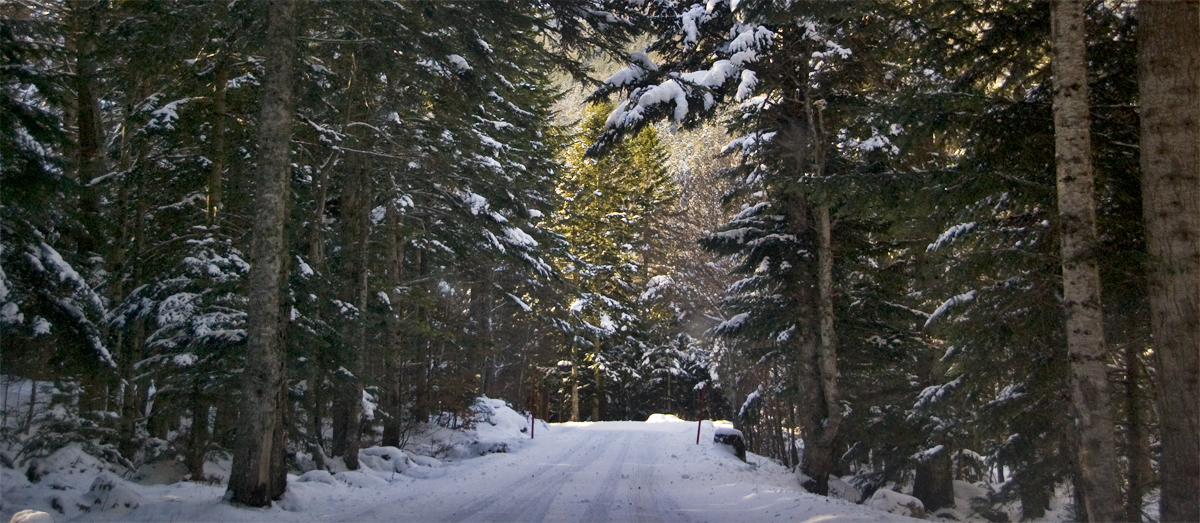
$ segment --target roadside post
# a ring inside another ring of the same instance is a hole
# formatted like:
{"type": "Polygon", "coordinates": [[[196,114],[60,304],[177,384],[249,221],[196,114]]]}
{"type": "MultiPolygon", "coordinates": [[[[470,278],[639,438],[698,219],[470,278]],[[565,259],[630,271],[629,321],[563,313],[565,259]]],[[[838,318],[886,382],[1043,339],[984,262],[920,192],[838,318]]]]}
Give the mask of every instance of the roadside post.
{"type": "Polygon", "coordinates": [[[699,445],[703,419],[704,419],[705,409],[706,389],[707,391],[706,382],[700,382],[697,386],[700,392],[698,418],[697,434],[696,439],[696,444],[699,445]]]}
{"type": "Polygon", "coordinates": [[[530,414],[531,418],[530,429],[530,433],[531,439],[534,439],[534,432],[536,424],[537,402],[537,395],[536,384],[531,390],[531,396],[530,414]]]}

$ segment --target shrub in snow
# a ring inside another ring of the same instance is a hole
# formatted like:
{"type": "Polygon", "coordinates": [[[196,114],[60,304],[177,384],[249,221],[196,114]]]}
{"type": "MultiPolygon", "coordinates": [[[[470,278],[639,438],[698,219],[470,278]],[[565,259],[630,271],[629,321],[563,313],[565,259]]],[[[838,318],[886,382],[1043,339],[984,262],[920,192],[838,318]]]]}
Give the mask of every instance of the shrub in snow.
{"type": "Polygon", "coordinates": [[[359,451],[359,461],[362,466],[378,471],[388,473],[396,472],[403,473],[414,464],[408,455],[403,451],[398,448],[388,446],[386,447],[370,447],[359,451]]]}
{"type": "Polygon", "coordinates": [[[647,418],[646,423],[654,423],[675,422],[679,422],[684,421],[674,415],[668,414],[652,414],[647,418]]]}
{"type": "Polygon", "coordinates": [[[72,443],[64,446],[46,457],[33,460],[26,475],[34,482],[43,477],[56,472],[68,474],[105,472],[114,468],[90,454],[78,443],[72,443]]]}
{"type": "Polygon", "coordinates": [[[85,498],[92,505],[93,509],[103,510],[120,509],[133,509],[139,507],[142,502],[142,498],[132,486],[111,472],[101,472],[93,482],[85,498]]]}
{"type": "Polygon", "coordinates": [[[213,430],[215,418],[204,412],[192,412],[191,407],[197,405],[234,405],[241,364],[240,348],[246,338],[244,309],[248,300],[242,284],[251,267],[229,239],[220,239],[208,232],[199,237],[185,240],[182,250],[165,256],[178,258],[153,277],[153,283],[137,287],[122,301],[115,305],[108,318],[109,328],[130,338],[144,337],[149,356],[135,364],[137,378],[129,385],[148,392],[145,416],[136,421],[133,437],[120,445],[128,457],[145,463],[181,457],[193,479],[201,479],[206,455],[211,450],[221,451],[225,441],[213,430]],[[145,425],[153,411],[153,416],[163,419],[187,417],[187,428],[162,439],[152,438],[145,425]],[[195,423],[195,434],[188,434],[195,423]]]}
{"type": "Polygon", "coordinates": [[[0,466],[0,496],[9,490],[19,488],[23,488],[30,485],[30,483],[23,473],[10,468],[0,466]]]}
{"type": "Polygon", "coordinates": [[[476,415],[476,430],[481,423],[486,423],[490,426],[505,429],[515,429],[519,431],[527,428],[528,422],[526,417],[510,408],[503,400],[480,397],[472,408],[476,415]]]}
{"type": "Polygon", "coordinates": [[[743,434],[736,429],[728,427],[717,427],[714,432],[714,443],[723,448],[728,450],[742,461],[746,462],[746,447],[743,434]]]}
{"type": "Polygon", "coordinates": [[[20,433],[5,430],[0,440],[19,450],[15,461],[19,467],[25,469],[30,480],[35,482],[46,473],[65,468],[78,467],[85,462],[91,467],[100,470],[108,468],[111,463],[132,469],[132,463],[124,458],[113,443],[117,437],[117,431],[110,426],[115,414],[96,411],[87,413],[81,412],[80,406],[83,390],[79,383],[69,379],[53,382],[37,382],[32,385],[38,387],[39,395],[50,399],[43,407],[40,403],[33,419],[33,430],[20,433]],[[75,458],[86,455],[83,461],[75,458]]]}
{"type": "Polygon", "coordinates": [[[871,509],[915,518],[922,519],[926,517],[924,506],[919,499],[887,489],[878,489],[867,503],[867,506],[871,509]]]}
{"type": "Polygon", "coordinates": [[[523,439],[528,430],[529,422],[526,416],[515,411],[502,400],[479,397],[472,409],[475,413],[477,423],[468,433],[472,439],[465,447],[466,455],[456,456],[452,453],[447,453],[449,457],[465,457],[508,452],[509,442],[523,439]]]}

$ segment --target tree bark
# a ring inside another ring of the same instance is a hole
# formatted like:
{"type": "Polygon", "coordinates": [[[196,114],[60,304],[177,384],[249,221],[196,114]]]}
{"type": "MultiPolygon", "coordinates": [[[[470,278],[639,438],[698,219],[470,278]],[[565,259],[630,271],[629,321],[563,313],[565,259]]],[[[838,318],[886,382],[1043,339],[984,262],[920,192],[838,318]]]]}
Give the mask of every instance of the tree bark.
{"type": "Polygon", "coordinates": [[[1141,391],[1142,377],[1140,355],[1141,349],[1131,345],[1124,350],[1126,367],[1125,372],[1125,379],[1126,447],[1125,453],[1128,461],[1127,482],[1125,505],[1125,521],[1141,521],[1143,500],[1148,489],[1151,472],[1148,423],[1143,413],[1144,402],[1141,391]]]}
{"type": "Polygon", "coordinates": [[[326,399],[323,393],[324,388],[321,384],[325,377],[324,372],[316,365],[310,363],[308,371],[308,378],[310,385],[306,393],[308,404],[311,439],[308,447],[313,456],[314,467],[319,470],[325,470],[326,447],[323,434],[326,399]]]}
{"type": "Polygon", "coordinates": [[[823,445],[832,446],[840,426],[842,415],[842,408],[837,382],[837,341],[835,329],[835,313],[833,299],[834,292],[832,271],[833,263],[830,210],[828,204],[823,204],[817,208],[819,235],[818,258],[819,267],[818,280],[820,324],[820,345],[818,351],[818,363],[827,420],[823,427],[821,439],[823,445]]]}
{"type": "Polygon", "coordinates": [[[290,148],[294,102],[292,76],[295,53],[295,1],[275,0],[268,3],[267,36],[263,82],[260,94],[260,117],[258,133],[258,170],[251,252],[252,269],[249,278],[250,300],[247,315],[246,367],[242,377],[242,404],[228,491],[233,502],[258,507],[267,506],[282,495],[286,485],[280,485],[272,465],[278,467],[286,450],[277,444],[283,431],[281,395],[284,385],[281,331],[282,271],[286,249],[284,226],[290,194],[290,148]]]}
{"type": "Polygon", "coordinates": [[[68,3],[73,37],[75,65],[73,84],[75,91],[75,108],[77,140],[77,164],[76,181],[83,189],[79,194],[79,216],[83,229],[77,237],[78,250],[82,254],[97,252],[106,235],[101,214],[99,188],[89,183],[105,173],[104,135],[100,102],[98,66],[96,56],[97,44],[96,35],[101,32],[101,12],[108,7],[98,2],[87,0],[74,0],[68,3]]]}
{"type": "Polygon", "coordinates": [[[1161,521],[1200,521],[1200,317],[1200,0],[1142,0],[1138,5],[1138,75],[1141,110],[1140,146],[1144,221],[1147,249],[1151,259],[1149,300],[1159,389],[1157,398],[1160,415],[1162,458],[1161,463],[1161,521]]]}
{"type": "MultiPolygon", "coordinates": [[[[820,259],[815,267],[810,261],[798,258],[788,261],[793,265],[789,294],[794,305],[793,314],[796,319],[796,332],[791,338],[795,352],[795,368],[798,391],[797,406],[799,410],[804,446],[800,467],[803,475],[807,477],[801,485],[812,494],[828,495],[828,477],[833,467],[832,437],[827,437],[830,421],[821,369],[821,319],[819,287],[820,259]]],[[[785,195],[783,205],[789,225],[789,231],[798,238],[811,237],[814,227],[810,216],[812,208],[803,194],[785,195]]]]}
{"type": "MultiPolygon", "coordinates": [[[[393,203],[387,206],[388,222],[386,264],[390,309],[387,314],[385,340],[386,345],[384,382],[385,404],[389,415],[383,424],[382,445],[399,447],[401,435],[401,426],[404,407],[402,388],[403,350],[403,340],[400,334],[400,305],[403,298],[400,289],[402,281],[405,241],[399,227],[399,211],[393,203]]],[[[397,189],[393,186],[393,195],[397,189]]]]}
{"type": "Polygon", "coordinates": [[[309,263],[317,267],[319,271],[324,271],[325,266],[324,243],[324,224],[327,198],[328,194],[329,167],[336,159],[336,152],[326,160],[319,170],[316,180],[315,209],[309,227],[309,263]]]}
{"type": "Polygon", "coordinates": [[[203,467],[207,453],[207,445],[208,441],[206,428],[208,416],[207,404],[203,401],[198,383],[194,383],[190,392],[191,408],[191,423],[188,441],[188,448],[185,454],[185,465],[192,481],[203,481],[203,467]]]}
{"type": "MultiPolygon", "coordinates": [[[[828,496],[828,478],[835,465],[833,447],[842,419],[842,410],[837,383],[837,344],[835,320],[833,275],[832,228],[829,203],[825,201],[814,207],[805,197],[797,195],[791,204],[790,220],[798,238],[810,234],[814,224],[817,238],[817,263],[815,269],[816,297],[812,294],[811,283],[797,282],[796,296],[800,326],[799,383],[805,445],[800,468],[809,479],[802,485],[810,492],[828,496]],[[815,330],[810,317],[816,312],[815,330]]],[[[822,106],[815,101],[813,93],[807,92],[804,100],[805,126],[795,125],[793,155],[803,169],[806,161],[813,177],[819,179],[826,177],[826,142],[822,106]]],[[[812,282],[813,272],[808,272],[808,281],[812,282]]],[[[798,261],[796,267],[808,266],[798,261]]]]}
{"type": "Polygon", "coordinates": [[[206,206],[208,227],[217,227],[223,205],[223,179],[225,167],[226,149],[227,91],[226,86],[228,73],[227,68],[227,50],[222,49],[217,59],[216,68],[214,72],[214,89],[213,100],[214,104],[213,145],[211,162],[207,184],[207,199],[206,206]]]}
{"type": "Polygon", "coordinates": [[[570,371],[571,381],[571,416],[570,421],[575,422],[580,421],[579,414],[579,378],[577,360],[575,356],[576,352],[573,348],[572,353],[572,363],[570,371]]]}
{"type": "Polygon", "coordinates": [[[955,507],[955,501],[953,487],[953,470],[951,454],[948,448],[943,447],[942,450],[917,464],[913,488],[913,496],[921,500],[927,512],[931,513],[942,508],[955,507]]]}
{"type": "Polygon", "coordinates": [[[340,298],[353,305],[359,312],[345,331],[343,344],[344,366],[349,372],[339,372],[335,378],[339,392],[335,398],[332,455],[343,458],[348,469],[357,471],[361,426],[363,387],[363,363],[366,350],[366,323],[368,284],[368,272],[367,259],[370,228],[371,185],[369,171],[362,155],[353,153],[347,157],[346,182],[342,195],[343,227],[342,231],[346,241],[341,268],[341,281],[349,286],[340,298]]]}
{"type": "Polygon", "coordinates": [[[493,274],[494,270],[491,264],[479,266],[479,271],[472,282],[471,297],[471,321],[475,322],[476,330],[473,338],[474,344],[474,354],[470,356],[472,360],[478,362],[479,368],[478,395],[490,396],[489,385],[492,365],[488,361],[494,362],[496,355],[493,333],[493,274]]]}
{"type": "Polygon", "coordinates": [[[1086,58],[1084,0],[1054,0],[1051,5],[1052,17],[1055,147],[1063,288],[1067,340],[1071,369],[1071,388],[1077,416],[1075,425],[1079,440],[1078,455],[1082,489],[1088,514],[1095,521],[1115,521],[1121,517],[1121,494],[1116,478],[1115,442],[1105,361],[1106,354],[1099,273],[1095,256],[1098,244],[1095,211],[1094,176],[1092,172],[1086,58]]]}
{"type": "Polygon", "coordinates": [[[591,421],[601,421],[601,408],[605,398],[603,378],[603,372],[601,360],[601,354],[602,340],[598,333],[593,340],[594,345],[593,362],[593,400],[591,421]]]}
{"type": "MultiPolygon", "coordinates": [[[[836,340],[834,329],[831,235],[829,207],[821,204],[816,210],[818,242],[816,314],[818,318],[814,334],[811,320],[798,320],[810,324],[800,330],[808,332],[800,337],[800,402],[804,423],[804,450],[801,461],[801,470],[809,479],[802,485],[811,493],[828,495],[828,478],[834,467],[833,446],[841,421],[841,405],[837,389],[836,340]]],[[[812,301],[812,290],[804,289],[799,294],[799,300],[812,301]]],[[[810,315],[812,307],[801,302],[801,309],[808,309],[808,313],[801,313],[802,318],[810,315]]]]}

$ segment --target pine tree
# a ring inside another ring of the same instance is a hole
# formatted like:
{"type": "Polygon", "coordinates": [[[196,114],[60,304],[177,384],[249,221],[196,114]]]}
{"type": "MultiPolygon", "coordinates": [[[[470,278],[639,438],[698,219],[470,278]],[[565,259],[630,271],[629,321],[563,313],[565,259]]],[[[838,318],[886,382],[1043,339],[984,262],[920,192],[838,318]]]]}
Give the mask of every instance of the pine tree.
{"type": "MultiPolygon", "coordinates": [[[[1058,260],[1051,247],[1049,166],[1042,153],[1051,141],[1047,61],[1049,30],[1047,4],[978,4],[964,13],[965,21],[990,20],[981,34],[954,32],[954,24],[936,24],[937,16],[917,27],[944,32],[945,38],[920,38],[923,42],[944,41],[958,43],[944,54],[923,55],[915,68],[929,67],[930,101],[956,107],[952,112],[936,109],[905,135],[932,137],[941,135],[949,146],[965,145],[962,156],[943,155],[931,165],[945,165],[951,178],[935,179],[935,187],[952,187],[968,206],[938,205],[933,214],[944,213],[943,233],[928,246],[935,261],[949,247],[956,259],[942,285],[953,284],[939,294],[950,298],[938,310],[953,313],[953,322],[931,321],[931,332],[949,346],[943,359],[951,371],[922,405],[978,394],[996,398],[982,406],[964,407],[967,413],[981,408],[987,413],[968,423],[970,430],[963,441],[1013,468],[1016,474],[997,499],[1022,498],[1026,517],[1038,517],[1048,504],[1047,485],[1070,479],[1075,444],[1061,419],[1068,367],[1062,335],[1049,331],[1062,321],[1055,296],[1058,260]],[[1001,358],[1014,373],[999,373],[994,358],[1001,358]],[[944,81],[947,86],[941,94],[932,86],[944,81]],[[956,140],[956,128],[970,132],[956,140]],[[1017,434],[1005,443],[999,440],[1005,434],[1017,434]]],[[[1131,259],[1139,240],[1125,225],[1131,208],[1126,190],[1137,169],[1128,162],[1129,124],[1129,16],[1122,6],[1096,5],[1087,11],[1090,27],[1088,58],[1095,79],[1092,94],[1095,169],[1102,258],[1101,273],[1106,294],[1117,298],[1105,307],[1113,346],[1140,344],[1136,318],[1139,272],[1131,259]]]]}
{"type": "Polygon", "coordinates": [[[248,340],[238,438],[229,485],[233,501],[252,506],[267,506],[286,491],[286,470],[283,465],[286,437],[282,423],[286,406],[281,395],[285,393],[283,372],[282,349],[279,338],[284,250],[284,223],[289,196],[291,123],[294,104],[291,82],[295,49],[295,4],[279,0],[268,5],[267,20],[269,50],[266,58],[259,127],[259,170],[255,232],[251,253],[250,296],[247,321],[248,340]]]}
{"type": "Polygon", "coordinates": [[[1059,222],[1062,229],[1059,240],[1062,252],[1064,300],[1066,311],[1067,342],[1072,374],[1072,397],[1078,435],[1078,457],[1086,514],[1094,521],[1111,521],[1118,518],[1120,494],[1115,476],[1109,472],[1115,468],[1115,446],[1105,356],[1103,313],[1098,264],[1093,255],[1097,248],[1094,176],[1092,170],[1086,56],[1085,12],[1083,2],[1061,0],[1052,3],[1055,141],[1059,222]]]}
{"type": "MultiPolygon", "coordinates": [[[[671,336],[648,340],[657,319],[639,313],[639,302],[655,275],[652,260],[661,248],[658,232],[665,216],[677,199],[678,187],[660,162],[665,155],[653,128],[648,128],[602,157],[586,158],[585,149],[603,132],[603,120],[611,108],[599,103],[585,112],[575,140],[565,153],[568,170],[556,189],[565,203],[555,212],[553,229],[568,241],[570,258],[561,269],[580,295],[569,307],[578,326],[571,343],[572,377],[578,381],[578,367],[585,358],[592,375],[589,384],[593,401],[593,419],[600,418],[600,404],[607,403],[605,381],[614,381],[618,387],[631,387],[639,376],[631,365],[643,359],[639,353],[645,344],[666,343],[671,336]],[[588,353],[579,354],[579,349],[586,349],[588,353]]],[[[573,381],[573,405],[578,384],[573,381]]]]}

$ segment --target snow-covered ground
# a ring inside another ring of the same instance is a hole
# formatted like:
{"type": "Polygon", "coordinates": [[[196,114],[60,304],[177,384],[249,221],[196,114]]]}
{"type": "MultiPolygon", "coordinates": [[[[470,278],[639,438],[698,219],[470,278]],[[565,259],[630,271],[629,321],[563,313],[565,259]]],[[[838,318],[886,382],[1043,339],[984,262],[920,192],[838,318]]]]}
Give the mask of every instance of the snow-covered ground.
{"type": "Polygon", "coordinates": [[[494,414],[460,441],[447,441],[461,456],[442,460],[384,449],[368,450],[378,458],[363,462],[374,467],[331,475],[322,471],[289,477],[288,493],[274,507],[262,509],[235,507],[223,501],[224,486],[186,482],[158,485],[127,483],[78,451],[64,450],[58,461],[48,460],[46,477],[31,485],[20,472],[0,467],[3,495],[0,522],[25,509],[43,510],[59,521],[222,521],[226,522],[425,521],[609,521],[770,522],[913,521],[845,501],[801,493],[795,474],[753,453],[745,464],[713,441],[714,424],[705,422],[696,445],[696,424],[658,415],[647,422],[537,424],[534,440],[529,439],[525,420],[493,399],[494,414]],[[507,450],[473,457],[471,451],[498,450],[497,444],[507,450]]]}

